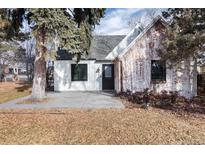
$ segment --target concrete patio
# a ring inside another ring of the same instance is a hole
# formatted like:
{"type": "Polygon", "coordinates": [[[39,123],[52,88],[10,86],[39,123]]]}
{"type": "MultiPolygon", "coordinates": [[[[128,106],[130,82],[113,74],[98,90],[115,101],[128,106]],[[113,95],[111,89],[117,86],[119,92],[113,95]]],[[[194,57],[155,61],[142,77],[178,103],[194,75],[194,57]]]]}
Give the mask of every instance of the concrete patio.
{"type": "Polygon", "coordinates": [[[74,108],[91,109],[120,108],[124,108],[124,106],[120,100],[116,97],[115,97],[113,92],[87,92],[76,91],[74,92],[48,92],[46,97],[48,98],[48,102],[39,103],[25,104],[20,104],[18,103],[24,101],[29,98],[29,96],[22,98],[14,100],[0,104],[0,109],[41,109],[60,108],[74,108]]]}

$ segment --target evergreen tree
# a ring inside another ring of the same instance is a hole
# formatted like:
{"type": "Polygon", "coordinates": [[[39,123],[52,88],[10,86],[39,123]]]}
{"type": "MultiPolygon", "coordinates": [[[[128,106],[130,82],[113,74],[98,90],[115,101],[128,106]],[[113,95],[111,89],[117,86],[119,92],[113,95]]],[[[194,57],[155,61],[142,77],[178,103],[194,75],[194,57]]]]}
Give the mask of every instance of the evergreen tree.
{"type": "Polygon", "coordinates": [[[44,8],[46,9],[8,9],[5,11],[9,12],[10,21],[12,36],[16,35],[22,25],[23,19],[28,20],[32,33],[36,40],[36,54],[34,66],[34,75],[32,91],[32,97],[35,99],[41,99],[45,96],[46,76],[46,58],[48,54],[49,47],[51,44],[55,44],[55,49],[60,48],[65,50],[77,56],[77,61],[79,61],[82,54],[88,52],[92,38],[91,33],[95,25],[99,23],[101,17],[103,17],[105,9],[95,9],[97,8],[89,9],[61,9],[50,9],[44,8]]]}
{"type": "Polygon", "coordinates": [[[179,8],[175,9],[169,9],[166,11],[162,13],[165,18],[170,20],[170,24],[165,32],[164,37],[162,42],[162,46],[158,49],[159,55],[163,58],[161,59],[170,60],[172,64],[177,64],[187,58],[192,57],[196,59],[196,58],[202,60],[201,62],[203,62],[205,54],[204,52],[205,46],[205,9],[201,8],[197,9],[183,8],[179,8]]]}

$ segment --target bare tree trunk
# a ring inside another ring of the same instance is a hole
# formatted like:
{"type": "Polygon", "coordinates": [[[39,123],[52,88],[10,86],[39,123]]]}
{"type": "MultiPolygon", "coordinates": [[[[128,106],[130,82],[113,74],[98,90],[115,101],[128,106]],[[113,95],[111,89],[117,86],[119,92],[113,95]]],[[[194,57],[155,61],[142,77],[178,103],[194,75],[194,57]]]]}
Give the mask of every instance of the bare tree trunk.
{"type": "Polygon", "coordinates": [[[39,30],[39,34],[40,34],[36,39],[36,55],[34,65],[34,74],[32,90],[32,96],[31,94],[32,99],[41,100],[45,97],[46,79],[46,62],[45,58],[47,51],[47,49],[44,43],[45,43],[46,37],[46,33],[44,25],[43,25],[41,29],[39,30]]]}
{"type": "Polygon", "coordinates": [[[44,98],[45,96],[46,79],[46,63],[45,59],[41,53],[38,55],[36,55],[34,66],[34,74],[32,90],[32,99],[35,99],[40,100],[44,98]]]}

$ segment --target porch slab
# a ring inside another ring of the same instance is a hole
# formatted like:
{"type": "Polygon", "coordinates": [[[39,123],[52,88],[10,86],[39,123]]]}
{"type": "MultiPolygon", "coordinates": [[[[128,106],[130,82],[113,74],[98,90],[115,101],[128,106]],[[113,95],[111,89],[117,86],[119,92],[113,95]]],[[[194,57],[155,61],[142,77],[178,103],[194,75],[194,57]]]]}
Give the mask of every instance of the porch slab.
{"type": "Polygon", "coordinates": [[[114,93],[110,91],[105,92],[103,91],[98,92],[94,91],[85,91],[87,92],[81,91],[74,91],[70,92],[48,92],[47,95],[48,101],[44,103],[23,104],[20,104],[16,101],[11,101],[7,103],[0,104],[0,109],[41,109],[60,108],[69,108],[88,109],[97,109],[116,108],[124,108],[124,106],[120,100],[119,98],[115,97],[114,93]]]}

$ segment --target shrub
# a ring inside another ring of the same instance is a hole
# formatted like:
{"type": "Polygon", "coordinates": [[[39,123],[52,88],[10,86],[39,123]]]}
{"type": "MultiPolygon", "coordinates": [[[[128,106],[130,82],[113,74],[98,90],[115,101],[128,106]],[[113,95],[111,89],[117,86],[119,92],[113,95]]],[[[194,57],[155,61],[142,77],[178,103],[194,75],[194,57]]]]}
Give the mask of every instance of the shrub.
{"type": "Polygon", "coordinates": [[[184,103],[188,101],[187,99],[183,97],[178,95],[178,92],[168,92],[164,90],[160,92],[162,93],[157,93],[153,91],[149,91],[149,89],[147,88],[142,92],[138,92],[132,93],[131,91],[127,90],[126,92],[122,92],[118,93],[118,96],[123,99],[125,99],[130,102],[133,103],[138,104],[142,104],[142,105],[147,107],[150,106],[155,106],[159,107],[166,106],[171,106],[175,104],[177,104],[177,102],[182,102],[184,103]]]}
{"type": "Polygon", "coordinates": [[[150,106],[166,109],[174,111],[187,111],[193,113],[204,113],[205,115],[205,97],[196,96],[191,99],[192,100],[187,99],[184,97],[179,95],[178,92],[174,91],[170,92],[164,91],[166,90],[161,91],[161,93],[157,93],[153,91],[148,91],[150,90],[146,89],[142,92],[138,92],[132,93],[131,91],[127,90],[126,92],[122,92],[118,93],[118,96],[123,99],[124,99],[133,104],[138,104],[142,107],[144,108],[148,108],[150,106]]]}

